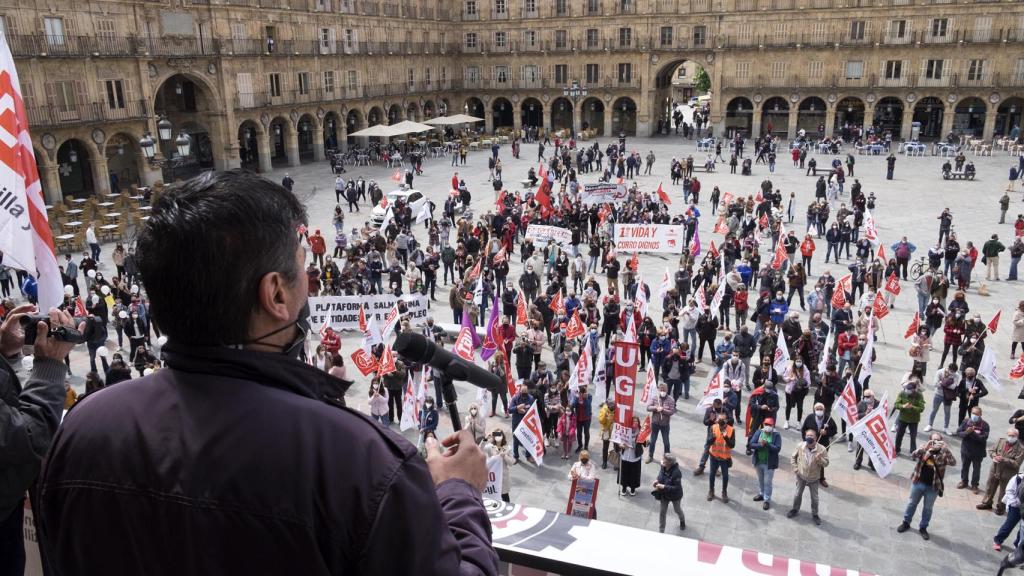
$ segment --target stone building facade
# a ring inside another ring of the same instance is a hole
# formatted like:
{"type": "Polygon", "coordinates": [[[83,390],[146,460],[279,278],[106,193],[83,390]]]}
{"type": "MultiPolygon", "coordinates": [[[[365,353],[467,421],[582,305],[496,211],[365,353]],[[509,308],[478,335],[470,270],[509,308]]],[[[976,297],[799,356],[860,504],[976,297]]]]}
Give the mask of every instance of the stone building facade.
{"type": "MultiPolygon", "coordinates": [[[[377,123],[465,112],[487,119],[481,128],[592,128],[600,134],[653,134],[666,126],[677,68],[685,63],[705,68],[711,80],[711,121],[716,134],[737,130],[755,136],[769,129],[790,138],[800,129],[830,133],[846,124],[874,125],[899,137],[939,138],[952,131],[990,138],[1019,126],[1024,107],[1024,5],[1012,1],[855,0],[113,0],[78,3],[55,0],[0,0],[0,24],[18,67],[46,198],[108,191],[113,177],[120,183],[156,181],[163,173],[143,158],[138,142],[163,117],[192,137],[192,155],[178,167],[178,177],[204,169],[245,166],[262,171],[323,159],[325,147],[346,147],[349,133],[377,123]],[[576,81],[587,93],[566,97],[565,87],[576,81]]],[[[171,156],[174,142],[164,142],[160,152],[171,156]]]]}

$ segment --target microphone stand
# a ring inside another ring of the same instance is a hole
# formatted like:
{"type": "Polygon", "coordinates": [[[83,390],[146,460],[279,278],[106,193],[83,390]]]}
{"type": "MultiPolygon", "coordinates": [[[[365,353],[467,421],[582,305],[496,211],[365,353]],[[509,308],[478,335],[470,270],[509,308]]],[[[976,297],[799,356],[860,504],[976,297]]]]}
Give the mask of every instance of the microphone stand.
{"type": "Polygon", "coordinates": [[[454,380],[452,376],[439,370],[433,369],[433,375],[436,380],[435,384],[435,388],[440,391],[443,402],[448,411],[454,432],[459,432],[462,428],[461,421],[457,405],[457,394],[454,385],[454,380]]]}

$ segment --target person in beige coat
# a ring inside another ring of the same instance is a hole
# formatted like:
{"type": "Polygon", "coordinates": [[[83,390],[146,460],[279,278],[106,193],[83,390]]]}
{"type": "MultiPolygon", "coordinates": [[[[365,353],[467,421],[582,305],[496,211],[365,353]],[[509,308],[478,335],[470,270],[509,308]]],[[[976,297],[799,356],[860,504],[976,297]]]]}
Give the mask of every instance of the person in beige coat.
{"type": "Polygon", "coordinates": [[[1005,513],[1004,497],[1007,484],[1019,471],[1024,458],[1024,448],[1019,440],[1019,433],[1016,427],[1010,427],[1007,431],[1005,438],[1000,438],[993,449],[989,449],[989,456],[992,460],[983,501],[975,507],[980,510],[991,510],[998,490],[998,499],[996,500],[995,513],[1001,516],[1005,513]]]}
{"type": "Polygon", "coordinates": [[[787,514],[787,518],[792,518],[797,515],[802,505],[802,498],[805,487],[810,490],[812,517],[815,524],[820,526],[822,522],[818,514],[819,506],[818,488],[825,467],[830,463],[827,449],[817,441],[817,433],[811,429],[804,431],[805,442],[798,446],[791,458],[791,462],[796,472],[796,492],[791,510],[787,514]]]}
{"type": "Polygon", "coordinates": [[[1015,359],[1018,342],[1020,343],[1022,353],[1024,353],[1024,299],[1018,303],[1018,307],[1013,316],[1013,329],[1011,341],[1011,357],[1015,359]]]}

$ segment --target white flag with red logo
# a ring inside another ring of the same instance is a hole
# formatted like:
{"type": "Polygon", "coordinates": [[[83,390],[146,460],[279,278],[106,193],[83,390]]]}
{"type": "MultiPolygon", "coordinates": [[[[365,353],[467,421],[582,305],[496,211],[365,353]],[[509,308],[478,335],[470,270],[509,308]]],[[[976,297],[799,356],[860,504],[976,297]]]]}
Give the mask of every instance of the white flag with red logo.
{"type": "Polygon", "coordinates": [[[790,355],[787,344],[783,336],[780,332],[777,337],[777,346],[774,354],[773,367],[777,373],[784,373],[788,369],[788,365],[790,361],[790,355]]]}
{"type": "Polygon", "coordinates": [[[874,244],[878,241],[878,234],[874,218],[870,211],[871,210],[865,210],[863,219],[865,231],[865,237],[874,244]]]}
{"type": "Polygon", "coordinates": [[[984,350],[983,355],[977,370],[977,375],[983,378],[991,384],[998,390],[1002,388],[998,373],[996,354],[993,349],[993,346],[986,346],[984,350]]]}
{"type": "Polygon", "coordinates": [[[592,359],[590,353],[590,346],[584,346],[583,351],[578,360],[574,365],[568,384],[569,389],[574,390],[578,389],[580,385],[585,386],[589,384],[591,375],[592,359]]]}
{"type": "Polygon", "coordinates": [[[866,342],[860,360],[860,371],[858,375],[858,381],[863,385],[867,378],[871,376],[873,372],[874,338],[874,321],[869,318],[869,324],[866,338],[866,342]]]}
{"type": "Polygon", "coordinates": [[[6,265],[25,271],[37,279],[38,303],[41,313],[63,303],[63,284],[56,259],[32,142],[28,129],[29,125],[16,68],[5,38],[0,33],[0,252],[6,265]]]}
{"type": "Polygon", "coordinates": [[[718,371],[712,378],[706,386],[704,390],[702,398],[698,403],[695,410],[698,414],[703,414],[706,409],[710,408],[713,404],[714,400],[724,400],[725,388],[721,376],[721,371],[718,371]]]}
{"type": "Polygon", "coordinates": [[[647,292],[648,288],[638,274],[637,282],[637,286],[635,298],[635,305],[641,316],[646,318],[649,304],[647,292]]]}
{"type": "Polygon", "coordinates": [[[1009,377],[1013,379],[1017,379],[1024,378],[1024,352],[1022,352],[1016,363],[1009,373],[1009,377]]]}
{"type": "Polygon", "coordinates": [[[729,233],[729,228],[726,222],[725,216],[720,216],[714,225],[713,232],[725,235],[729,233]]]}
{"type": "Polygon", "coordinates": [[[706,294],[703,282],[695,292],[694,297],[697,309],[700,314],[704,313],[706,305],[706,294]]]}
{"type": "Polygon", "coordinates": [[[883,401],[873,410],[848,428],[854,439],[864,450],[870,458],[879,477],[884,478],[891,472],[895,454],[892,438],[887,421],[888,398],[883,396],[883,401]]]}
{"type": "Polygon", "coordinates": [[[835,401],[833,405],[833,411],[837,412],[841,418],[845,421],[848,426],[855,424],[858,418],[856,392],[854,386],[853,379],[851,378],[846,380],[846,384],[841,394],[835,401]]]}
{"type": "Polygon", "coordinates": [[[640,399],[642,404],[646,405],[649,401],[657,395],[657,382],[655,376],[655,370],[653,362],[649,362],[646,373],[646,383],[640,399]]]}
{"type": "Polygon", "coordinates": [[[719,311],[726,289],[726,282],[720,280],[717,288],[712,298],[710,305],[710,311],[713,317],[717,318],[719,315],[719,311]]]}
{"type": "Polygon", "coordinates": [[[520,441],[522,445],[533,457],[538,465],[542,465],[545,452],[543,430],[537,407],[536,399],[525,414],[523,418],[513,432],[513,436],[520,441]]]}
{"type": "Polygon", "coordinates": [[[407,385],[404,392],[402,410],[403,410],[400,423],[400,431],[419,428],[419,416],[420,408],[412,375],[410,374],[407,379],[407,385]]]}
{"type": "Polygon", "coordinates": [[[400,315],[398,306],[396,302],[388,313],[384,316],[384,326],[381,333],[381,337],[384,342],[389,340],[395,329],[398,324],[400,315]]]}
{"type": "Polygon", "coordinates": [[[658,299],[663,300],[670,290],[672,290],[673,286],[671,277],[667,268],[666,268],[660,285],[658,291],[658,299]]]}
{"type": "Polygon", "coordinates": [[[472,328],[463,326],[460,331],[455,341],[454,347],[457,355],[467,361],[472,362],[474,361],[474,352],[472,328]]]}
{"type": "Polygon", "coordinates": [[[507,251],[503,245],[502,248],[497,252],[493,258],[493,264],[500,264],[504,262],[507,258],[507,251]]]}

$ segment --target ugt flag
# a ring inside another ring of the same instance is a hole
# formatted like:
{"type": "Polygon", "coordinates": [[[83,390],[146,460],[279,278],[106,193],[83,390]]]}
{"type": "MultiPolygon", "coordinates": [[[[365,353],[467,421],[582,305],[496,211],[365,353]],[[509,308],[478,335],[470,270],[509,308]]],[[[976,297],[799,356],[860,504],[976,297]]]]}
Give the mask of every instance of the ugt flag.
{"type": "Polygon", "coordinates": [[[36,278],[38,287],[38,304],[42,311],[58,306],[63,300],[63,286],[56,259],[31,140],[28,130],[28,122],[17,73],[11,53],[5,38],[0,34],[0,248],[6,264],[25,271],[36,278]]]}

